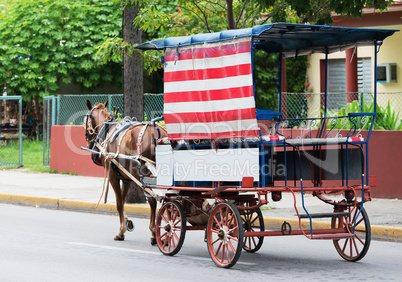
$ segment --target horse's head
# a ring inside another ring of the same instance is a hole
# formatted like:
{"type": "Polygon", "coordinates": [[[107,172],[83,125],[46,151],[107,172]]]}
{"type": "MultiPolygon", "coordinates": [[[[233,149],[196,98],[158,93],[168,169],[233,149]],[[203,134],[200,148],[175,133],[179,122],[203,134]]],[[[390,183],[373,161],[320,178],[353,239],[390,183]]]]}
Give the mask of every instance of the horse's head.
{"type": "Polygon", "coordinates": [[[108,120],[109,116],[109,112],[107,109],[108,100],[104,104],[98,103],[93,106],[89,100],[87,100],[87,107],[89,111],[86,115],[84,120],[85,134],[85,138],[87,142],[87,147],[91,149],[93,148],[97,136],[99,132],[99,128],[103,125],[104,122],[108,120]]]}

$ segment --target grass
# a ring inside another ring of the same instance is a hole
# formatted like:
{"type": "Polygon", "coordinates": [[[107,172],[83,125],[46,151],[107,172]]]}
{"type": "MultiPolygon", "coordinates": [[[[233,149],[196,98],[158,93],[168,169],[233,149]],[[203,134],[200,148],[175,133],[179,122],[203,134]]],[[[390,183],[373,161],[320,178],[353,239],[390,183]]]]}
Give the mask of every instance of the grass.
{"type": "MultiPolygon", "coordinates": [[[[23,162],[23,166],[28,172],[47,173],[58,173],[57,170],[51,170],[49,167],[43,166],[43,141],[37,141],[23,140],[22,147],[23,156],[22,157],[23,162]]],[[[0,148],[6,150],[14,154],[18,154],[18,143],[14,143],[0,148]]],[[[19,165],[0,165],[0,169],[14,169],[19,168],[19,165]]],[[[73,172],[69,173],[64,171],[63,174],[68,174],[75,175],[77,174],[73,172]]],[[[0,162],[6,161],[8,160],[1,160],[0,158],[0,162]]]]}
{"type": "Polygon", "coordinates": [[[272,210],[277,208],[270,205],[272,204],[268,203],[267,204],[260,207],[260,210],[272,210]]]}

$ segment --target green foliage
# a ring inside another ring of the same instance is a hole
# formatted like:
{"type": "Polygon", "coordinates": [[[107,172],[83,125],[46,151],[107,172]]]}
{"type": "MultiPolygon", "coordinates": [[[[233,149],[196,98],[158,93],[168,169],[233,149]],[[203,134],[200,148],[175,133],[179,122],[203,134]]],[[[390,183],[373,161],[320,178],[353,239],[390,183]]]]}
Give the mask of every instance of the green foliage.
{"type": "MultiPolygon", "coordinates": [[[[287,78],[287,92],[294,93],[304,93],[304,85],[307,68],[307,56],[300,56],[302,57],[290,58],[286,58],[286,72],[287,78]]],[[[286,99],[287,105],[292,105],[292,107],[287,107],[286,112],[288,118],[307,118],[308,109],[307,100],[304,94],[293,94],[291,95],[287,95],[286,99]]]]}
{"type": "MultiPolygon", "coordinates": [[[[369,103],[365,103],[363,98],[362,97],[362,101],[355,100],[342,106],[338,111],[335,111],[331,112],[329,116],[342,117],[346,117],[350,113],[373,113],[374,111],[374,104],[373,102],[369,103]]],[[[346,125],[344,125],[339,122],[332,128],[336,129],[349,129],[354,128],[355,125],[348,119],[346,125]]],[[[372,117],[368,117],[368,122],[364,125],[363,130],[369,130],[372,122],[372,117]]],[[[356,125],[360,125],[361,123],[361,117],[359,117],[354,121],[356,125]]]]}
{"type": "MultiPolygon", "coordinates": [[[[388,101],[387,106],[383,107],[377,104],[377,109],[376,120],[375,118],[373,129],[378,130],[402,130],[402,120],[399,116],[400,113],[395,111],[395,109],[391,105],[390,101],[388,101]]],[[[330,116],[346,116],[350,113],[374,113],[374,101],[366,104],[363,97],[361,101],[356,100],[343,106],[338,112],[333,112],[330,116]]],[[[355,127],[349,120],[345,126],[344,126],[339,123],[333,128],[339,129],[343,128],[348,129],[355,127]]],[[[363,130],[368,130],[372,122],[372,117],[368,117],[369,121],[364,125],[363,130]]],[[[359,126],[362,117],[358,117],[356,121],[359,126]]]]}
{"type": "Polygon", "coordinates": [[[0,84],[7,83],[8,87],[7,92],[11,94],[21,94],[24,100],[29,100],[34,96],[42,97],[56,93],[60,82],[75,83],[87,89],[96,87],[105,82],[117,84],[121,79],[120,65],[112,63],[105,65],[98,57],[95,47],[110,37],[117,37],[121,29],[121,18],[116,5],[107,0],[83,0],[79,1],[59,0],[14,0],[6,12],[0,14],[0,35],[1,39],[0,48],[0,84]]]}
{"type": "Polygon", "coordinates": [[[265,7],[271,7],[272,11],[271,14],[276,16],[275,21],[282,19],[286,16],[284,11],[289,10],[294,11],[301,23],[322,24],[328,24],[333,23],[332,14],[344,15],[351,17],[361,17],[363,8],[373,8],[373,7],[382,11],[389,7],[393,1],[391,0],[341,0],[325,0],[327,1],[319,0],[254,0],[265,7]]]}
{"type": "Polygon", "coordinates": [[[389,130],[402,130],[402,120],[399,116],[400,113],[395,111],[395,109],[391,106],[390,101],[388,101],[387,106],[384,108],[378,105],[377,106],[377,116],[375,121],[375,125],[376,129],[389,130]]]}
{"type": "Polygon", "coordinates": [[[266,109],[274,111],[278,111],[278,87],[279,83],[278,78],[277,55],[272,55],[267,53],[263,51],[258,51],[254,53],[254,80],[255,86],[256,108],[261,109],[266,109]]]}
{"type": "MultiPolygon", "coordinates": [[[[279,85],[278,66],[278,56],[275,54],[268,54],[262,51],[254,52],[254,76],[256,99],[256,107],[259,109],[268,109],[274,111],[278,111],[278,89],[279,85]]],[[[287,80],[287,92],[298,93],[303,93],[305,76],[307,67],[307,57],[305,56],[294,58],[286,58],[286,71],[287,77],[293,78],[287,80]]],[[[287,118],[302,118],[306,116],[307,112],[307,101],[303,94],[298,95],[287,95],[287,104],[295,106],[287,108],[287,118]]]]}
{"type": "MultiPolygon", "coordinates": [[[[170,36],[177,36],[201,33],[215,32],[228,29],[227,8],[227,4],[225,0],[213,1],[185,0],[166,1],[148,0],[146,5],[143,5],[140,13],[134,23],[140,26],[144,31],[149,32],[159,38],[170,36]]],[[[259,4],[254,1],[233,1],[233,12],[235,28],[241,28],[255,25],[260,18],[261,9],[259,4]]]]}
{"type": "MultiPolygon", "coordinates": [[[[98,49],[97,53],[105,64],[111,61],[118,63],[122,63],[123,59],[123,54],[134,55],[139,56],[138,51],[139,50],[135,50],[133,45],[127,43],[121,38],[115,38],[111,39],[108,39],[96,48],[98,49]]],[[[142,54],[140,54],[144,56],[144,67],[149,74],[161,68],[161,54],[157,51],[149,51],[142,54]]]]}
{"type": "MultiPolygon", "coordinates": [[[[201,33],[216,32],[228,29],[229,25],[227,16],[228,12],[226,0],[210,1],[188,0],[172,0],[168,1],[154,0],[120,0],[122,6],[139,3],[142,5],[140,12],[133,23],[144,31],[144,40],[152,40],[174,36],[182,36],[201,33]]],[[[262,4],[255,1],[233,1],[233,19],[235,24],[235,28],[243,28],[265,23],[271,17],[261,20],[261,13],[269,14],[270,8],[263,8],[262,4]]],[[[106,42],[101,45],[98,52],[105,61],[112,60],[121,59],[123,50],[131,52],[129,47],[124,44],[122,39],[113,39],[113,42],[106,42]]],[[[144,67],[148,72],[152,72],[161,67],[156,62],[160,61],[161,53],[150,53],[149,51],[144,53],[144,67]]]]}

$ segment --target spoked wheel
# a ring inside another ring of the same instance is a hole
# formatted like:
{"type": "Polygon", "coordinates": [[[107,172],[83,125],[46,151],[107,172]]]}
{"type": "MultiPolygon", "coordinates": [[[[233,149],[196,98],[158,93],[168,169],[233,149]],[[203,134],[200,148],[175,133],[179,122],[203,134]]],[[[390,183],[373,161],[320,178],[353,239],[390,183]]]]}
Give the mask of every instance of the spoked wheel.
{"type": "Polygon", "coordinates": [[[185,236],[186,230],[186,221],[184,209],[180,203],[176,201],[169,201],[164,204],[161,208],[158,214],[156,224],[156,236],[157,244],[159,249],[163,254],[173,256],[179,252],[183,244],[185,236]]]}
{"type": "MultiPolygon", "coordinates": [[[[245,210],[245,215],[242,215],[243,228],[245,232],[257,232],[265,230],[263,217],[260,208],[255,208],[257,209],[245,210]]],[[[264,236],[260,236],[256,237],[245,237],[243,245],[243,249],[248,252],[252,253],[258,251],[261,247],[263,243],[264,236]]]]}
{"type": "Polygon", "coordinates": [[[242,220],[239,212],[235,205],[229,202],[221,202],[216,205],[212,211],[208,221],[207,230],[207,242],[209,254],[214,262],[218,267],[228,268],[235,265],[240,256],[243,243],[244,234],[242,220]]]}
{"type": "MultiPolygon", "coordinates": [[[[348,261],[357,261],[363,258],[366,254],[369,248],[371,240],[371,229],[369,219],[367,214],[364,208],[359,212],[360,208],[356,207],[354,211],[348,216],[338,217],[332,219],[331,228],[343,228],[352,232],[355,220],[356,220],[355,237],[351,238],[333,240],[336,249],[342,258],[348,261]]],[[[348,207],[347,210],[350,211],[352,207],[348,207]]]]}

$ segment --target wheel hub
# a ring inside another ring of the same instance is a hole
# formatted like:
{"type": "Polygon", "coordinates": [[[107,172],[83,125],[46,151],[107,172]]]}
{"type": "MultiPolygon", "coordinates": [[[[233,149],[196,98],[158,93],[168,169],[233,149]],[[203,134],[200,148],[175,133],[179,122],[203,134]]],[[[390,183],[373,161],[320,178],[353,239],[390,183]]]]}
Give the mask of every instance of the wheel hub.
{"type": "Polygon", "coordinates": [[[247,219],[244,223],[243,221],[243,226],[245,230],[249,231],[253,230],[251,228],[251,224],[247,219]]]}
{"type": "Polygon", "coordinates": [[[227,239],[229,234],[229,228],[227,226],[223,226],[219,231],[218,234],[218,238],[225,244],[227,243],[227,239]]]}
{"type": "Polygon", "coordinates": [[[164,230],[167,232],[168,236],[171,236],[172,232],[172,228],[171,225],[172,227],[172,222],[169,221],[168,224],[165,225],[164,230]]]}

